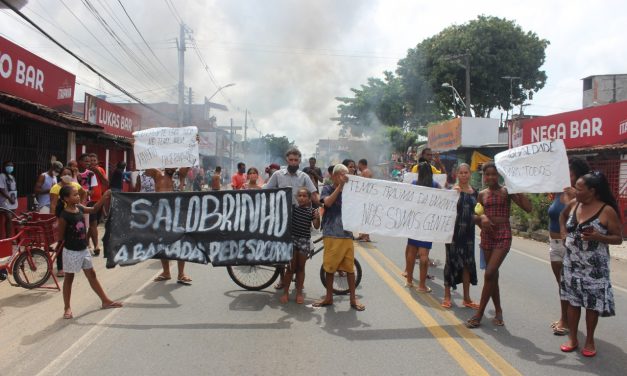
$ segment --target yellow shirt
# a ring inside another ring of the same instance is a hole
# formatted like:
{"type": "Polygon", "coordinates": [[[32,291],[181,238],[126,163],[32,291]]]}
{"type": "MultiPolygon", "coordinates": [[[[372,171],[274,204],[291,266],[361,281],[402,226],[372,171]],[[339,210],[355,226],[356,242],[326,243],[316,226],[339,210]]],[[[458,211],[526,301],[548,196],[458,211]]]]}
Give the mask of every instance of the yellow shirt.
{"type": "MultiPolygon", "coordinates": [[[[434,165],[431,165],[431,169],[433,174],[441,174],[441,171],[433,166],[434,165]]],[[[412,168],[411,172],[414,173],[418,173],[418,165],[414,165],[412,168]]]]}
{"type": "MultiPolygon", "coordinates": [[[[61,187],[62,187],[61,183],[57,183],[50,188],[50,192],[48,193],[52,194],[59,195],[61,187]]],[[[82,194],[84,191],[80,184],[76,182],[72,182],[71,185],[72,186],[78,190],[79,194],[82,194]]]]}

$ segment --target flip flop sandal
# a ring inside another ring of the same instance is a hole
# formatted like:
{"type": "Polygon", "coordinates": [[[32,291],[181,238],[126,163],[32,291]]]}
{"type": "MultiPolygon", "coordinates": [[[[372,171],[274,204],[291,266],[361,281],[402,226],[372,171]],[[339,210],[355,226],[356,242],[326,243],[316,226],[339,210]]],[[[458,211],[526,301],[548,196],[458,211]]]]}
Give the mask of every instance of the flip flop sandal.
{"type": "Polygon", "coordinates": [[[476,310],[478,310],[480,305],[472,301],[465,301],[463,304],[464,307],[469,308],[476,310]]]}
{"type": "Polygon", "coordinates": [[[557,327],[557,326],[553,328],[553,334],[557,336],[563,336],[568,334],[568,329],[563,327],[557,327]]]}
{"type": "Polygon", "coordinates": [[[432,292],[432,289],[430,287],[426,287],[426,289],[415,288],[417,289],[415,290],[419,293],[427,294],[432,292]]]}
{"type": "Polygon", "coordinates": [[[70,312],[68,313],[64,313],[63,318],[64,319],[71,319],[73,318],[73,314],[70,312]]]}
{"type": "Polygon", "coordinates": [[[160,275],[156,277],[153,281],[155,282],[166,281],[171,279],[171,277],[167,277],[163,275],[160,274],[160,275]]]}
{"type": "Polygon", "coordinates": [[[177,279],[177,283],[185,285],[191,285],[192,279],[188,276],[184,276],[182,277],[177,279]]]}
{"type": "Polygon", "coordinates": [[[446,309],[450,309],[452,306],[452,304],[450,300],[443,300],[441,304],[441,308],[442,307],[446,309]]]}
{"type": "Polygon", "coordinates": [[[115,302],[108,303],[110,304],[104,305],[100,308],[102,309],[110,309],[119,308],[123,307],[122,303],[113,301],[115,302]]]}
{"type": "Polygon", "coordinates": [[[470,329],[479,328],[481,325],[481,319],[480,319],[476,317],[472,317],[465,322],[465,326],[470,329]]]}
{"type": "Polygon", "coordinates": [[[365,311],[366,307],[362,304],[354,303],[355,304],[351,304],[350,307],[355,310],[361,312],[361,311],[365,311]]]}
{"type": "Polygon", "coordinates": [[[505,324],[503,320],[503,317],[499,315],[498,315],[494,317],[492,321],[494,325],[499,326],[504,326],[505,324]]]}
{"type": "Polygon", "coordinates": [[[333,303],[315,302],[311,304],[311,307],[315,308],[319,308],[331,306],[333,305],[333,303]]]}

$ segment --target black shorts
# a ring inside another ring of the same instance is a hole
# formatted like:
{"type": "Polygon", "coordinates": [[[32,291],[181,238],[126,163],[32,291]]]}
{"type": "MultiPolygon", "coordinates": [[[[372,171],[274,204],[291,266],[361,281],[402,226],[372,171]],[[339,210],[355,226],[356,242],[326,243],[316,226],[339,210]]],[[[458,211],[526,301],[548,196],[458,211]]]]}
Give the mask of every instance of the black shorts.
{"type": "MultiPolygon", "coordinates": [[[[98,222],[100,222],[102,215],[102,207],[98,212],[89,214],[89,223],[98,222]]],[[[89,201],[86,206],[89,207],[93,207],[96,203],[96,201],[89,201]]]]}

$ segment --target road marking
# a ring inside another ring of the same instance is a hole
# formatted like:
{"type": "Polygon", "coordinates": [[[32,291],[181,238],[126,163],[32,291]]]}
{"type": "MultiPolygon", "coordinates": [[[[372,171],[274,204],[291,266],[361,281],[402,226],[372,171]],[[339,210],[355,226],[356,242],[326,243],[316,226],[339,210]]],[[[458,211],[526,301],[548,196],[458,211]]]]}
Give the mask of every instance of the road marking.
{"type": "Polygon", "coordinates": [[[371,255],[364,251],[362,247],[357,247],[361,257],[370,265],[381,278],[396,294],[405,304],[440,344],[460,366],[468,375],[490,375],[454,338],[452,338],[440,325],[411,295],[408,290],[402,287],[394,279],[371,255]]]}
{"type": "MultiPolygon", "coordinates": [[[[531,255],[523,251],[518,250],[510,247],[510,251],[512,251],[516,253],[530,258],[543,263],[550,265],[550,262],[546,260],[533,255],[531,255]]],[[[613,288],[622,292],[627,293],[627,289],[612,283],[613,288]]]]}
{"type": "MultiPolygon", "coordinates": [[[[455,316],[453,312],[445,310],[441,307],[438,301],[430,295],[426,294],[417,294],[420,298],[434,308],[439,316],[445,319],[466,342],[473,348],[502,375],[521,375],[521,373],[495,351],[480,337],[469,329],[455,316]]],[[[397,278],[402,281],[401,270],[386,256],[375,246],[371,245],[367,249],[375,252],[380,259],[394,271],[397,278]]],[[[366,251],[359,254],[366,255],[366,251]]],[[[400,286],[397,282],[395,285],[400,286]]]]}
{"type": "MultiPolygon", "coordinates": [[[[71,364],[72,361],[79,357],[81,353],[87,349],[107,328],[106,324],[112,321],[123,309],[111,309],[109,313],[101,320],[97,323],[87,332],[76,341],[73,345],[68,348],[55,359],[40,371],[36,376],[55,376],[62,372],[67,367],[71,364]]],[[[132,298],[136,296],[139,292],[151,283],[162,271],[159,271],[141,286],[132,294],[126,299],[121,302],[125,303],[130,302],[132,298]]]]}

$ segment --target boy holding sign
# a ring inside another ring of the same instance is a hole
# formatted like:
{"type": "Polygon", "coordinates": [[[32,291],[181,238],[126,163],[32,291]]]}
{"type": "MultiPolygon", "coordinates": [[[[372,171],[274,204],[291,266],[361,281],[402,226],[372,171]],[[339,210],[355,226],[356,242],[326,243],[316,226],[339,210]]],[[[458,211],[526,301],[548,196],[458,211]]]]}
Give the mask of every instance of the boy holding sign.
{"type": "Polygon", "coordinates": [[[345,184],[348,180],[347,175],[349,170],[344,164],[338,164],[334,167],[332,177],[333,185],[324,185],[321,197],[325,210],[322,222],[324,247],[323,266],[326,273],[326,297],[318,302],[313,303],[313,307],[321,307],[333,305],[333,284],[334,274],[337,270],[346,271],[350,297],[350,306],[357,311],[365,311],[365,306],[357,301],[355,293],[354,252],[352,233],[344,230],[342,219],[342,192],[345,184]]]}

